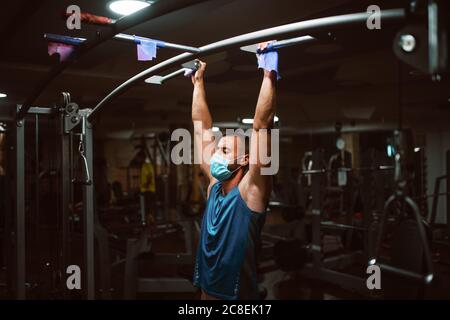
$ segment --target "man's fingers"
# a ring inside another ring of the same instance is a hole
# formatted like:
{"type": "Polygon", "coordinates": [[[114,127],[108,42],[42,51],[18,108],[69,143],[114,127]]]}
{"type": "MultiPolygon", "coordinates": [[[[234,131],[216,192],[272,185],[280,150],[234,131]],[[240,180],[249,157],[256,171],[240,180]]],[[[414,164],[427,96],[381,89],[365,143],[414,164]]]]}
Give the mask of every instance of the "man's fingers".
{"type": "Polygon", "coordinates": [[[272,41],[267,41],[259,43],[257,47],[258,47],[259,50],[263,50],[266,49],[269,44],[275,41],[276,40],[270,40],[272,41]]]}
{"type": "Polygon", "coordinates": [[[200,60],[198,60],[198,61],[200,65],[199,70],[204,70],[206,67],[206,63],[200,60]]]}
{"type": "Polygon", "coordinates": [[[263,50],[267,47],[268,43],[269,42],[262,42],[258,44],[258,48],[259,50],[263,50]]]}
{"type": "Polygon", "coordinates": [[[199,66],[197,70],[191,75],[191,80],[194,85],[197,81],[202,79],[203,77],[204,72],[206,67],[206,63],[202,61],[197,59],[196,61],[198,62],[199,66]]]}

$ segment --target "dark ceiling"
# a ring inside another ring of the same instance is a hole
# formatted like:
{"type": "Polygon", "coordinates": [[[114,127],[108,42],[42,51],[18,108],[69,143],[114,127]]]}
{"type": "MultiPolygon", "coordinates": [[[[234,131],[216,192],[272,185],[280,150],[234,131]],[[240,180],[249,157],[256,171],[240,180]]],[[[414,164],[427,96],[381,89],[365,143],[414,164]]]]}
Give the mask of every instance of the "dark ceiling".
{"type": "MultiPolygon", "coordinates": [[[[280,53],[280,71],[282,78],[279,84],[278,111],[282,126],[288,132],[300,132],[333,126],[334,121],[342,121],[345,125],[352,122],[361,128],[394,125],[398,117],[398,94],[401,87],[405,121],[412,126],[420,125],[425,129],[445,126],[450,112],[448,83],[446,79],[437,84],[424,75],[410,75],[412,68],[399,64],[392,52],[393,37],[400,27],[393,25],[375,31],[363,30],[329,30],[336,39],[330,42],[326,33],[313,35],[323,40],[313,44],[282,49],[280,53]],[[403,83],[399,87],[399,73],[403,83]]],[[[365,11],[371,1],[325,0],[316,1],[296,0],[212,0],[154,19],[125,32],[127,33],[194,46],[200,46],[236,35],[282,24],[318,17],[365,11]]],[[[101,27],[82,24],[82,30],[67,30],[62,14],[68,5],[76,4],[85,12],[117,18],[107,8],[107,0],[55,0],[51,1],[17,0],[4,2],[0,15],[0,32],[2,43],[0,50],[0,92],[8,93],[8,99],[0,99],[0,108],[23,102],[39,81],[58,60],[56,56],[48,57],[44,33],[55,33],[92,39],[101,27]]],[[[75,101],[83,107],[92,107],[117,86],[139,72],[178,53],[169,49],[158,50],[157,62],[137,62],[135,45],[111,40],[89,52],[52,82],[36,101],[36,105],[53,105],[61,91],[69,91],[75,101]]],[[[102,113],[99,122],[102,134],[127,134],[132,130],[156,130],[189,123],[192,85],[188,79],[181,77],[158,87],[141,83],[113,101],[102,113]]],[[[256,58],[252,55],[236,49],[208,57],[207,86],[210,107],[216,122],[235,122],[238,117],[252,116],[260,83],[260,74],[256,68],[256,58]]],[[[401,6],[405,1],[377,1],[382,10],[401,6]]]]}

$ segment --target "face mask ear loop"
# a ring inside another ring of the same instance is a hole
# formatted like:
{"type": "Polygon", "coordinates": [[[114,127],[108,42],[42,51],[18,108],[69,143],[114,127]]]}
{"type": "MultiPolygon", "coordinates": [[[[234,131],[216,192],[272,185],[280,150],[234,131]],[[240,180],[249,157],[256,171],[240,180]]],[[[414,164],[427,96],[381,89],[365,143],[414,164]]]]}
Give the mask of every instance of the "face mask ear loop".
{"type": "MultiPolygon", "coordinates": [[[[233,162],[237,161],[239,159],[243,158],[247,156],[247,154],[245,154],[236,158],[231,162],[233,162]]],[[[238,167],[243,167],[241,165],[238,167]]]]}
{"type": "MultiPolygon", "coordinates": [[[[236,169],[232,171],[230,176],[231,178],[234,174],[236,172],[241,168],[244,166],[240,165],[236,168],[236,169]]],[[[245,157],[247,154],[244,155],[239,157],[232,161],[236,161],[237,159],[245,157]]]]}
{"type": "Polygon", "coordinates": [[[243,166],[238,166],[236,169],[231,172],[231,176],[242,167],[243,166]]]}

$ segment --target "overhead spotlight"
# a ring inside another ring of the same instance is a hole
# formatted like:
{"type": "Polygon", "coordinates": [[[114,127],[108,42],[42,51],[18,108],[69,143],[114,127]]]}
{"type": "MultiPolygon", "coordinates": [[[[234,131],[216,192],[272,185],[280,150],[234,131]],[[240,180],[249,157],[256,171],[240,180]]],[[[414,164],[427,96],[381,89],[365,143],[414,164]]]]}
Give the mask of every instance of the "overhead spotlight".
{"type": "Polygon", "coordinates": [[[414,149],[414,153],[415,151],[416,153],[420,151],[422,149],[419,147],[415,147],[414,149]]]}
{"type": "Polygon", "coordinates": [[[108,3],[108,8],[115,13],[125,16],[130,15],[151,5],[154,1],[134,0],[116,0],[108,3]]]}
{"type": "Polygon", "coordinates": [[[0,98],[6,98],[7,96],[7,94],[3,93],[0,92],[0,98]]]}

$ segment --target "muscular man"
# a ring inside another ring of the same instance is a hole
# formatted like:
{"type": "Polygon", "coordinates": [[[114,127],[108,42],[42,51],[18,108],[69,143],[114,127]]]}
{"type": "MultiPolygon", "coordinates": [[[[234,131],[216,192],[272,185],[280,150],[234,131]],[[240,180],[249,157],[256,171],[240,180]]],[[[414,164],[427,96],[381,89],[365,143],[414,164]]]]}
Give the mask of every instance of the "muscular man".
{"type": "Polygon", "coordinates": [[[261,173],[262,165],[258,155],[259,147],[268,148],[262,155],[270,155],[270,129],[273,124],[275,112],[275,87],[277,75],[275,71],[264,70],[264,75],[254,117],[253,130],[250,140],[250,149],[246,145],[247,139],[240,135],[228,135],[221,138],[214,148],[207,148],[213,139],[212,129],[212,120],[206,99],[204,80],[206,64],[200,61],[200,67],[192,77],[194,88],[193,92],[192,115],[194,126],[196,152],[200,157],[202,170],[209,179],[206,208],[204,213],[194,275],[194,285],[202,289],[202,299],[258,299],[257,272],[257,249],[259,245],[261,230],[265,220],[265,213],[272,187],[271,182],[272,177],[261,173]]]}

